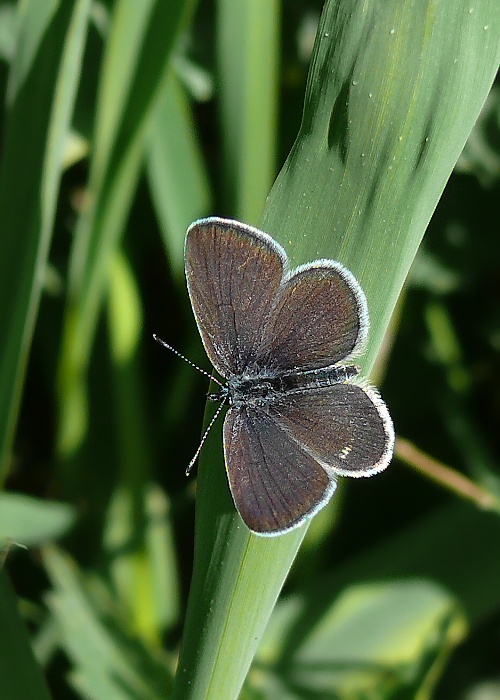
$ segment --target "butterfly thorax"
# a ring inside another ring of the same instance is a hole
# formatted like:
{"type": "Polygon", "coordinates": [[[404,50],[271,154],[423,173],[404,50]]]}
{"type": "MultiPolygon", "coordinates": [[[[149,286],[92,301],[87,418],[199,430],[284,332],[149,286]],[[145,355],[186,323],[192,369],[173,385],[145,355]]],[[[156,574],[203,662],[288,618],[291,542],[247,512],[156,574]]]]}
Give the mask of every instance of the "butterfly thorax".
{"type": "Polygon", "coordinates": [[[230,378],[226,387],[227,395],[230,404],[236,406],[262,406],[271,404],[282,400],[287,394],[300,393],[310,390],[324,388],[347,381],[359,373],[359,368],[355,366],[344,366],[332,365],[324,368],[301,371],[296,369],[272,373],[268,372],[247,372],[241,375],[235,375],[230,378]]]}

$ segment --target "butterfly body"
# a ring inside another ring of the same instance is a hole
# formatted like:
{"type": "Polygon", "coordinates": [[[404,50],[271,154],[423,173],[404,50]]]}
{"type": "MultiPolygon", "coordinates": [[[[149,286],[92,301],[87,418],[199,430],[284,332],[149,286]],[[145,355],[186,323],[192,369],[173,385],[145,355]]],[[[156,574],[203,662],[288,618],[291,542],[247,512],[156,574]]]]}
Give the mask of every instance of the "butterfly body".
{"type": "Polygon", "coordinates": [[[359,368],[348,363],[362,351],[369,327],[366,298],[352,274],[336,261],[320,260],[289,270],[286,252],[268,234],[238,222],[211,217],[192,224],[187,232],[185,254],[188,290],[202,340],[212,364],[227,383],[215,397],[230,404],[224,420],[224,454],[230,489],[237,509],[246,524],[256,535],[275,536],[299,526],[328,502],[336,487],[336,475],[368,476],[384,469],[392,456],[394,433],[388,410],[374,389],[358,381],[359,368]]]}
{"type": "Polygon", "coordinates": [[[231,405],[238,407],[245,405],[265,406],[286,399],[286,395],[310,390],[330,387],[335,384],[348,381],[359,374],[359,367],[352,366],[333,366],[312,370],[287,372],[280,374],[271,374],[264,372],[246,373],[241,376],[233,376],[228,379],[227,385],[215,394],[210,394],[209,399],[216,402],[226,401],[231,405]]]}

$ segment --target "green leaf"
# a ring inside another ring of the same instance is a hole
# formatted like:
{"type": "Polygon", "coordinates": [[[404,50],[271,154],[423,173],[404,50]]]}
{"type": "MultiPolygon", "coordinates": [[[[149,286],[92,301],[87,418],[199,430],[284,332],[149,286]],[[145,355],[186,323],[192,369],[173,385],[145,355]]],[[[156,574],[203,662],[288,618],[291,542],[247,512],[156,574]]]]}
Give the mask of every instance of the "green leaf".
{"type": "Polygon", "coordinates": [[[76,513],[73,507],[66,504],[45,500],[43,501],[20,494],[8,493],[0,493],[0,543],[11,540],[26,546],[39,546],[64,535],[74,523],[76,513]]]}
{"type": "Polygon", "coordinates": [[[8,96],[8,108],[0,173],[0,270],[0,324],[4,341],[0,345],[0,479],[4,478],[9,465],[10,450],[17,419],[27,360],[45,277],[64,149],[78,81],[90,2],[86,0],[42,3],[31,0],[22,5],[15,55],[12,60],[8,96]]]}
{"type": "MultiPolygon", "coordinates": [[[[316,602],[322,595],[326,581],[318,579],[305,595],[292,597],[277,606],[256,658],[260,674],[248,684],[261,688],[282,686],[280,697],[301,698],[308,693],[317,697],[334,696],[340,698],[393,697],[404,688],[417,688],[436,679],[432,669],[438,659],[445,657],[463,638],[466,629],[464,617],[453,598],[442,588],[426,580],[390,581],[351,586],[340,592],[330,588],[330,605],[325,609],[316,602]],[[433,660],[429,668],[429,657],[433,660]]],[[[265,695],[272,699],[272,692],[265,695]]]]}
{"type": "Polygon", "coordinates": [[[0,688],[2,697],[12,700],[50,700],[50,695],[41,671],[34,658],[28,633],[19,615],[16,598],[11,588],[4,571],[0,571],[0,688]]]}
{"type": "Polygon", "coordinates": [[[100,83],[94,130],[94,154],[91,164],[88,191],[88,204],[78,223],[71,258],[68,301],[59,371],[60,420],[58,441],[60,455],[70,455],[80,444],[87,429],[87,405],[86,376],[96,327],[114,254],[117,249],[136,186],[145,145],[145,139],[152,108],[162,89],[162,82],[176,39],[189,18],[195,0],[182,0],[172,3],[160,2],[138,3],[131,0],[118,0],[115,6],[100,83]]]}
{"type": "MultiPolygon", "coordinates": [[[[166,629],[177,622],[179,611],[179,594],[168,499],[159,486],[151,484],[152,458],[148,427],[145,420],[146,411],[137,356],[143,321],[138,287],[125,256],[116,254],[111,268],[108,311],[116,424],[114,448],[118,457],[119,474],[107,511],[103,540],[104,550],[109,560],[110,573],[120,601],[130,618],[130,626],[143,638],[157,643],[166,629]]],[[[103,458],[100,451],[93,456],[96,462],[103,458]]]]}
{"type": "Polygon", "coordinates": [[[58,624],[62,645],[76,667],[71,676],[72,683],[79,692],[95,700],[131,700],[138,697],[151,700],[168,696],[170,677],[165,661],[148,650],[137,640],[131,636],[121,619],[111,596],[100,581],[88,581],[80,574],[71,560],[52,548],[44,553],[44,563],[54,588],[48,599],[49,606],[58,624]]]}
{"type": "Polygon", "coordinates": [[[278,97],[279,14],[279,3],[275,0],[218,0],[218,39],[217,44],[220,75],[224,78],[220,84],[221,114],[224,154],[224,183],[227,201],[234,209],[237,218],[251,224],[257,224],[276,170],[275,138],[278,97]]]}
{"type": "Polygon", "coordinates": [[[193,126],[191,112],[182,88],[173,70],[168,73],[165,84],[152,116],[148,144],[147,158],[148,176],[155,208],[172,273],[180,279],[184,280],[184,240],[187,227],[194,220],[206,214],[209,209],[210,197],[207,177],[193,126]]]}

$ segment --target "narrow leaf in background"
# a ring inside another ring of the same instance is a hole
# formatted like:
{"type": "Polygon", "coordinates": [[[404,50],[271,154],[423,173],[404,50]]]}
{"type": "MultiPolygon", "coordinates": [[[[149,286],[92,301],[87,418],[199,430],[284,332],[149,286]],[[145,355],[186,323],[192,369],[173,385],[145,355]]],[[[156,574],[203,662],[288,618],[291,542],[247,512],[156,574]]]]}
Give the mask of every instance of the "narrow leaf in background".
{"type": "Polygon", "coordinates": [[[0,480],[5,479],[9,464],[10,450],[19,409],[26,365],[46,272],[46,265],[51,239],[64,149],[73,107],[85,39],[90,0],[76,0],[46,4],[32,0],[24,4],[24,12],[19,11],[19,26],[9,88],[9,105],[0,172],[0,268],[0,325],[5,341],[0,346],[0,480]]]}
{"type": "Polygon", "coordinates": [[[275,153],[278,98],[279,8],[278,0],[219,0],[217,10],[217,44],[220,81],[221,119],[224,153],[224,185],[226,202],[235,218],[249,224],[257,224],[276,171],[275,153]]]}
{"type": "Polygon", "coordinates": [[[83,212],[76,230],[69,277],[69,294],[59,372],[60,419],[59,430],[59,450],[62,455],[69,455],[80,445],[87,428],[86,375],[93,341],[113,254],[123,232],[142,162],[149,116],[162,87],[162,79],[167,69],[175,41],[189,19],[194,4],[193,0],[180,0],[174,3],[155,2],[139,4],[130,0],[117,0],[106,49],[95,120],[94,148],[87,195],[88,205],[83,212]]]}

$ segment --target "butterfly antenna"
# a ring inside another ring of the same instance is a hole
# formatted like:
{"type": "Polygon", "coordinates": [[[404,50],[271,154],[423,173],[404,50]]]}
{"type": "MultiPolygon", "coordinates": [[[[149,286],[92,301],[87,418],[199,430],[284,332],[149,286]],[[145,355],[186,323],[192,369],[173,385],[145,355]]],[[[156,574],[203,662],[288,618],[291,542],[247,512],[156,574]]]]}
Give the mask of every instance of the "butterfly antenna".
{"type": "Polygon", "coordinates": [[[169,350],[204,375],[219,385],[219,386],[224,387],[224,385],[209,373],[204,370],[190,360],[170,345],[163,340],[159,338],[155,333],[153,336],[154,340],[169,350]]]}
{"type": "Polygon", "coordinates": [[[193,457],[187,467],[185,473],[188,477],[200,453],[204,443],[213,425],[217,419],[224,406],[226,402],[226,397],[225,395],[216,411],[213,417],[209,423],[202,437],[199,445],[193,457]]]}

